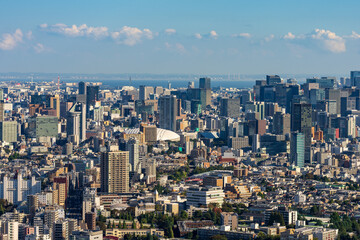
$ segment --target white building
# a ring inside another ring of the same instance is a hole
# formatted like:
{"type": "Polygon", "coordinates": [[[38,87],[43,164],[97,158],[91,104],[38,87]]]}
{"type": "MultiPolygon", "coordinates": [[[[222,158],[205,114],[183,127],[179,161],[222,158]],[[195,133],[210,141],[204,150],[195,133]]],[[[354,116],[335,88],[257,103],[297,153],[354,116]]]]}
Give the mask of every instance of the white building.
{"type": "Polygon", "coordinates": [[[197,206],[195,207],[203,206],[207,206],[211,203],[217,203],[220,205],[222,205],[224,201],[225,195],[222,189],[223,188],[217,187],[208,188],[202,187],[195,187],[189,189],[186,194],[187,202],[187,206],[197,206]]]}
{"type": "Polygon", "coordinates": [[[294,201],[297,203],[305,203],[306,201],[306,195],[300,192],[296,195],[295,194],[294,201]]]}
{"type": "Polygon", "coordinates": [[[17,203],[26,200],[28,195],[34,195],[41,192],[41,181],[36,180],[34,176],[27,176],[24,172],[15,173],[7,174],[3,175],[0,182],[0,198],[6,200],[11,203],[17,203]]]}
{"type": "Polygon", "coordinates": [[[3,234],[7,234],[7,239],[10,240],[18,240],[19,230],[19,223],[15,221],[6,221],[1,224],[2,226],[1,225],[2,232],[3,234]]]}

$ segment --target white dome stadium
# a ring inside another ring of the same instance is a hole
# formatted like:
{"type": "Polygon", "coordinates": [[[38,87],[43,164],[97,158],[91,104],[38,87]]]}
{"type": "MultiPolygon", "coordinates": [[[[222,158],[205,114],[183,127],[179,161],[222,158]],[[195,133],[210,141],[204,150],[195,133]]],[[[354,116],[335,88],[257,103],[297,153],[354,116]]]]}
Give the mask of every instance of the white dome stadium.
{"type": "Polygon", "coordinates": [[[180,141],[180,135],[170,130],[163,129],[159,128],[157,128],[157,140],[160,141],[180,141]]]}

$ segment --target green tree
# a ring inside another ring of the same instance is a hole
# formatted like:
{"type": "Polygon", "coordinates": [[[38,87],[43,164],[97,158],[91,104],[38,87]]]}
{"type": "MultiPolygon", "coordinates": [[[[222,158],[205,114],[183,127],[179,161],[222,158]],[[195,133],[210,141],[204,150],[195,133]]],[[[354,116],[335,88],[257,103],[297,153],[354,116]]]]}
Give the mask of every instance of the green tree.
{"type": "Polygon", "coordinates": [[[269,223],[270,226],[274,224],[276,221],[276,223],[280,223],[281,226],[285,226],[285,222],[282,214],[278,212],[274,212],[270,214],[269,223]]]}
{"type": "Polygon", "coordinates": [[[227,240],[227,237],[224,235],[223,235],[217,234],[219,235],[214,235],[209,238],[212,240],[227,240]]]}

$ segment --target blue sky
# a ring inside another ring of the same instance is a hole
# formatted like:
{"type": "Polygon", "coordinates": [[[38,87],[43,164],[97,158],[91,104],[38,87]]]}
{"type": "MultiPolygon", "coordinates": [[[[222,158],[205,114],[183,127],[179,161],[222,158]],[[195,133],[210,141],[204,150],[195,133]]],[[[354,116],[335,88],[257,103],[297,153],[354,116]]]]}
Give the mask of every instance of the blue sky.
{"type": "Polygon", "coordinates": [[[0,4],[0,72],[43,72],[66,73],[182,73],[207,74],[261,74],[286,73],[301,74],[305,73],[322,74],[348,74],[350,70],[360,70],[360,26],[359,1],[297,1],[293,0],[279,1],[262,0],[244,1],[238,0],[230,1],[197,0],[167,1],[119,1],[115,0],[97,1],[88,0],[58,1],[30,1],[2,0],[0,4]]]}

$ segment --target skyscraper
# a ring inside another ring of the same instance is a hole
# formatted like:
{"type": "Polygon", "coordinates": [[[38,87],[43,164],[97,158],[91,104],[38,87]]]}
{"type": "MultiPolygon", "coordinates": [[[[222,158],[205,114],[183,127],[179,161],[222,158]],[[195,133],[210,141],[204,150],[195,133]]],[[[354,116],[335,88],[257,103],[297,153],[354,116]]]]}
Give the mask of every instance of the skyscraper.
{"type": "Polygon", "coordinates": [[[81,103],[75,103],[71,108],[67,114],[67,133],[68,141],[71,142],[76,145],[85,140],[86,140],[86,108],[85,104],[81,103]]]}
{"type": "Polygon", "coordinates": [[[267,85],[273,85],[278,84],[282,82],[281,78],[277,75],[267,75],[266,77],[266,81],[267,85]]]}
{"type": "Polygon", "coordinates": [[[299,167],[304,167],[305,157],[305,142],[304,133],[294,132],[292,134],[291,132],[290,145],[290,162],[295,165],[299,167]]]}
{"type": "Polygon", "coordinates": [[[360,71],[351,71],[350,74],[350,78],[351,86],[353,86],[360,87],[360,71]]]}
{"type": "Polygon", "coordinates": [[[139,161],[139,141],[136,139],[134,138],[130,138],[126,144],[126,149],[129,153],[129,171],[133,173],[141,173],[141,167],[139,161]]]}
{"type": "Polygon", "coordinates": [[[176,96],[172,95],[167,95],[159,98],[159,104],[158,102],[159,108],[159,124],[160,128],[176,131],[176,115],[178,111],[177,108],[178,107],[177,102],[176,96]]]}
{"type": "Polygon", "coordinates": [[[79,94],[86,95],[87,83],[85,82],[79,82],[79,86],[78,84],[79,88],[79,94]]]}
{"type": "Polygon", "coordinates": [[[101,155],[101,191],[109,193],[123,193],[129,191],[129,173],[128,169],[129,161],[129,151],[116,151],[114,152],[103,152],[101,155]]]}
{"type": "Polygon", "coordinates": [[[199,88],[204,89],[211,89],[211,79],[209,78],[200,78],[199,81],[199,88]]]}
{"type": "Polygon", "coordinates": [[[276,112],[274,115],[273,122],[273,133],[279,135],[284,135],[290,133],[290,114],[285,114],[280,112],[276,112]]]}
{"type": "Polygon", "coordinates": [[[302,102],[303,103],[294,103],[293,106],[292,111],[291,130],[300,132],[304,134],[305,144],[305,155],[304,159],[305,163],[311,163],[311,139],[312,117],[312,109],[311,104],[302,102]]]}
{"type": "Polygon", "coordinates": [[[240,99],[238,98],[222,98],[220,102],[220,116],[224,116],[234,118],[239,117],[240,113],[240,99]]]}

